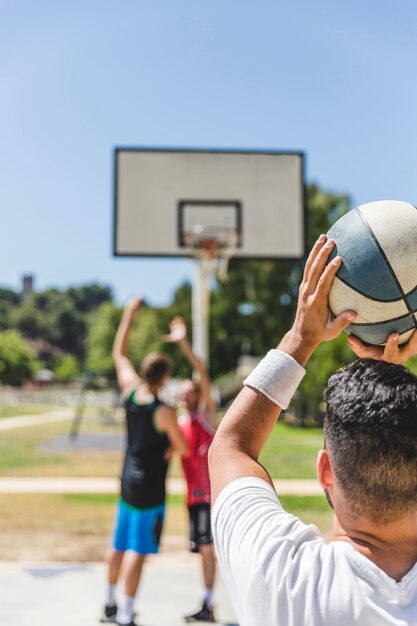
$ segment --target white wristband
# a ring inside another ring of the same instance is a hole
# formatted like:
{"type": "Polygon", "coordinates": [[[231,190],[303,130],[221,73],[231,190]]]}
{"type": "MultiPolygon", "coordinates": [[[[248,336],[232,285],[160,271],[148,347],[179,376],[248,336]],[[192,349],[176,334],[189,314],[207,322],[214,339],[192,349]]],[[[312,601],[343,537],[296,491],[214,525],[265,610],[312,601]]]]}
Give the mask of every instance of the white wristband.
{"type": "Polygon", "coordinates": [[[298,386],[305,374],[305,369],[291,356],[277,349],[272,349],[267,354],[243,382],[247,386],[260,391],[272,401],[283,409],[287,408],[298,386]]]}

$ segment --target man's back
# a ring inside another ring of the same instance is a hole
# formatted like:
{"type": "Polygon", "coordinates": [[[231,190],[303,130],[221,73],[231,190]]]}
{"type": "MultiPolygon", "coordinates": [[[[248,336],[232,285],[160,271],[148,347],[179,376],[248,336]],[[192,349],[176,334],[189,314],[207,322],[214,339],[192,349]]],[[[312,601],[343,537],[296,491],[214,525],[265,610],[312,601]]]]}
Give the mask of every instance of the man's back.
{"type": "Polygon", "coordinates": [[[257,478],[242,478],[231,483],[220,493],[213,510],[212,518],[216,547],[222,572],[230,591],[239,621],[246,626],[321,626],[325,625],[348,626],[355,624],[370,626],[417,626],[417,564],[398,583],[346,541],[336,541],[326,544],[315,526],[306,525],[283,509],[273,489],[267,482],[257,478]]]}

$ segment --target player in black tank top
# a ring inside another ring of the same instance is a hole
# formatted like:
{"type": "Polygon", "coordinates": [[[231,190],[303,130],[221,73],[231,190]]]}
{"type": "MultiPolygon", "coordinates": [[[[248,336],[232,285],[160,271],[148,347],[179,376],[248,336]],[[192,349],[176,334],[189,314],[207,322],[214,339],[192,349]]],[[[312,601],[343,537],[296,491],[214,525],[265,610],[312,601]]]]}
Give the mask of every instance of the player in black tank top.
{"type": "Polygon", "coordinates": [[[187,445],[177,424],[175,411],[158,400],[158,392],[170,374],[167,358],[159,353],[148,355],[142,363],[143,379],[138,375],[126,354],[128,336],[132,321],[142,303],[138,297],[125,307],[113,345],[113,355],[120,391],[128,398],[125,404],[127,429],[127,444],[121,482],[121,499],[118,504],[112,546],[108,551],[106,559],[108,566],[107,588],[104,613],[101,622],[115,622],[122,626],[135,626],[133,604],[146,554],[157,552],[163,523],[168,447],[182,454],[187,454],[187,445]],[[121,571],[123,571],[122,596],[118,607],[115,601],[115,589],[121,571]]]}
{"type": "Polygon", "coordinates": [[[127,428],[127,447],[122,474],[121,496],[126,503],[137,508],[142,508],[154,506],[165,502],[165,482],[168,464],[165,458],[167,450],[170,444],[167,435],[163,432],[158,431],[155,425],[155,413],[162,404],[158,397],[147,403],[137,403],[135,399],[136,391],[132,391],[125,404],[127,428]]]}

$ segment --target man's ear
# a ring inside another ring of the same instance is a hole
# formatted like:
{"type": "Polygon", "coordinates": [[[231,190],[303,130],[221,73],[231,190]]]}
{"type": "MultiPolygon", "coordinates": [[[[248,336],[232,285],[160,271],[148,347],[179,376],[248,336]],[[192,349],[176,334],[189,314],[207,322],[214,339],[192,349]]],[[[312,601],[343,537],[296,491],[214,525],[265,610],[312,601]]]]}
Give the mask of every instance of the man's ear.
{"type": "Polygon", "coordinates": [[[327,450],[323,449],[319,451],[317,458],[317,474],[320,485],[325,489],[332,488],[334,481],[334,477],[333,470],[330,459],[327,450]]]}

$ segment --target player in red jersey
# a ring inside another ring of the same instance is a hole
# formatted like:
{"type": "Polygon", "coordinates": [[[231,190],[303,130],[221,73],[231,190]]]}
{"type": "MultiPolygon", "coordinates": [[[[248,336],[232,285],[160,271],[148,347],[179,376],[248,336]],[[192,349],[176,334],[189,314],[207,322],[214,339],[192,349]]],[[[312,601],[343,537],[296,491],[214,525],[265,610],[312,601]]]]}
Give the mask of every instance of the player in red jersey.
{"type": "Polygon", "coordinates": [[[216,431],[216,405],[211,393],[211,383],[205,365],[193,352],[187,337],[187,327],[182,317],[176,317],[170,323],[170,334],[164,337],[166,341],[177,343],[198,376],[198,380],[183,380],[180,390],[180,404],[186,413],[180,417],[179,425],[188,445],[189,454],[181,457],[183,470],[187,484],[187,506],[189,511],[190,529],[190,548],[192,552],[198,552],[201,556],[204,584],[204,591],[202,607],[197,613],[185,617],[185,622],[214,622],[212,596],[215,573],[215,563],[210,518],[210,501],[211,497],[208,467],[208,451],[216,431]]]}

